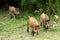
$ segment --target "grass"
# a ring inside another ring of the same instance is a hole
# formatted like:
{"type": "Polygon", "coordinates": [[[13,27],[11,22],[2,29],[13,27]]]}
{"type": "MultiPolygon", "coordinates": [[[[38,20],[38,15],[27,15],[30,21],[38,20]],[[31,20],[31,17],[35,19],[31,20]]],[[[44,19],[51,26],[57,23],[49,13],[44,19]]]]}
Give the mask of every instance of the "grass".
{"type": "Polygon", "coordinates": [[[27,31],[27,25],[26,24],[27,24],[27,19],[29,14],[30,15],[34,17],[36,17],[37,19],[38,19],[38,22],[39,22],[39,18],[37,18],[38,16],[37,17],[32,15],[32,14],[29,13],[29,12],[22,12],[21,14],[23,15],[23,16],[20,15],[19,17],[19,19],[10,19],[10,17],[9,17],[10,15],[8,14],[8,12],[2,12],[0,11],[0,40],[60,40],[60,28],[58,27],[51,28],[46,31],[44,31],[42,27],[39,29],[39,35],[36,35],[34,37],[31,35],[31,32],[28,33],[27,31]],[[2,13],[4,13],[2,14],[2,13]],[[27,14],[28,13],[28,14],[27,14]],[[24,14],[24,15],[23,14],[24,14]]]}

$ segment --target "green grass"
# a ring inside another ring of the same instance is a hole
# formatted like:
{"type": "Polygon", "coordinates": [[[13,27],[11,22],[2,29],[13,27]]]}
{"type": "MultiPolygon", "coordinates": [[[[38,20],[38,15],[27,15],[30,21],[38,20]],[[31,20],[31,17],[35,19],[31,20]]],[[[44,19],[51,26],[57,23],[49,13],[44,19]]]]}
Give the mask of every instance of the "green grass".
{"type": "Polygon", "coordinates": [[[41,28],[39,30],[39,35],[37,35],[35,34],[34,38],[31,34],[31,32],[28,33],[27,30],[27,24],[26,26],[27,22],[27,19],[29,15],[37,18],[37,19],[39,23],[39,19],[38,16],[35,16],[31,14],[28,12],[21,12],[21,16],[20,14],[19,19],[10,19],[9,15],[10,16],[8,13],[9,12],[1,12],[0,10],[1,15],[0,13],[0,40],[60,40],[60,28],[58,27],[51,28],[46,31],[45,32],[41,26],[40,25],[41,28]],[[23,16],[22,17],[22,15],[23,15],[23,16]]]}

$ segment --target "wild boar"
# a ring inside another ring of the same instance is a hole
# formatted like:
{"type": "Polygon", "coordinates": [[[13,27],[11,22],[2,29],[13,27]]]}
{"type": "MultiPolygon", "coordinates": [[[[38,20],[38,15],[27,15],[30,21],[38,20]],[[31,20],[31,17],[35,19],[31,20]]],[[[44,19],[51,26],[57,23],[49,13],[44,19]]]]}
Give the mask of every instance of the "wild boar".
{"type": "Polygon", "coordinates": [[[47,14],[43,13],[42,13],[40,17],[40,20],[41,26],[42,24],[45,30],[48,29],[49,25],[50,26],[49,22],[50,20],[47,14]]]}
{"type": "Polygon", "coordinates": [[[19,14],[19,8],[15,8],[14,6],[9,6],[9,15],[10,13],[12,19],[12,17],[16,18],[14,17],[19,14]]]}
{"type": "Polygon", "coordinates": [[[29,17],[27,23],[27,31],[28,33],[30,29],[32,31],[32,35],[33,37],[36,32],[38,36],[39,32],[38,34],[39,25],[37,21],[34,17],[29,17]]]}

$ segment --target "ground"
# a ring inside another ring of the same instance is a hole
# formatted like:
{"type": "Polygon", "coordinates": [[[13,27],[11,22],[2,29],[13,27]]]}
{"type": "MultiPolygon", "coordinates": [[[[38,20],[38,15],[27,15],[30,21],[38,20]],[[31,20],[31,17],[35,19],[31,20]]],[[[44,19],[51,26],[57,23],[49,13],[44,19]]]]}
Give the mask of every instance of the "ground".
{"type": "MultiPolygon", "coordinates": [[[[15,19],[10,19],[9,15],[10,16],[8,13],[9,12],[0,12],[1,13],[0,16],[0,40],[60,40],[60,27],[58,25],[56,28],[54,23],[54,27],[49,28],[47,31],[44,31],[44,30],[40,25],[39,34],[40,35],[36,35],[36,34],[33,36],[32,36],[30,31],[28,34],[27,29],[27,18],[21,17],[23,18],[15,19]],[[3,14],[2,15],[2,13],[3,13],[3,14]]],[[[39,23],[39,20],[38,21],[39,23]]]]}

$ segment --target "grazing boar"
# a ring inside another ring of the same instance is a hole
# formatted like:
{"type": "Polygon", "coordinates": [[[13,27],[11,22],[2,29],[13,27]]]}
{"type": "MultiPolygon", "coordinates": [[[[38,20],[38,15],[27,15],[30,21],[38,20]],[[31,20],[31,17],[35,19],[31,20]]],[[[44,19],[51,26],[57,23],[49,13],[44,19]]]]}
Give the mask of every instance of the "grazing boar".
{"type": "Polygon", "coordinates": [[[14,6],[9,6],[9,15],[10,13],[12,19],[12,17],[16,18],[14,17],[19,14],[19,8],[15,8],[14,6]]]}
{"type": "Polygon", "coordinates": [[[27,31],[28,33],[30,29],[32,31],[32,35],[33,37],[36,32],[38,36],[38,33],[39,25],[36,19],[32,17],[29,17],[27,23],[27,31]]]}
{"type": "Polygon", "coordinates": [[[41,26],[42,24],[45,30],[48,29],[49,25],[49,23],[50,19],[49,19],[48,15],[47,15],[44,13],[42,13],[40,17],[40,20],[41,26]]]}

